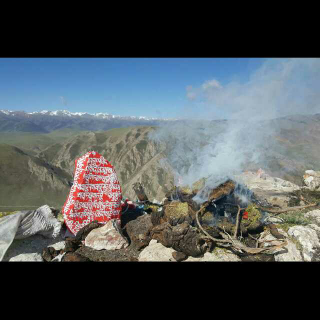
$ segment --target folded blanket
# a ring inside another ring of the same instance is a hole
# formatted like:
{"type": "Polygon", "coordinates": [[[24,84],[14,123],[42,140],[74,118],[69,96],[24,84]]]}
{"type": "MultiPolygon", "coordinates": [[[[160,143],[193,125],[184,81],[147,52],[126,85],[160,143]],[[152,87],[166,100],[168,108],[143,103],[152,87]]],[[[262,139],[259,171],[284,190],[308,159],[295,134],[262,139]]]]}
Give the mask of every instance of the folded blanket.
{"type": "Polygon", "coordinates": [[[28,237],[33,235],[38,234],[42,235],[48,238],[55,238],[59,235],[61,228],[62,224],[56,219],[48,205],[44,205],[35,210],[28,210],[17,212],[17,213],[0,218],[0,260],[1,262],[5,254],[12,243],[14,239],[24,239],[28,237]]]}

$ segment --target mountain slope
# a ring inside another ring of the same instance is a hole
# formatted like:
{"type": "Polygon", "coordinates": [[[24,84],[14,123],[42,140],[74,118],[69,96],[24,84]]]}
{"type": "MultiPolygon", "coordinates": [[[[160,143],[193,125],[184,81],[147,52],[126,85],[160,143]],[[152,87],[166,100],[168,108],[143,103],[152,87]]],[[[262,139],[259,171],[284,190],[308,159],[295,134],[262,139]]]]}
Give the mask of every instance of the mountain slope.
{"type": "Polygon", "coordinates": [[[5,144],[0,144],[0,206],[3,211],[7,210],[11,211],[18,210],[21,205],[25,209],[29,209],[29,206],[39,206],[46,204],[53,206],[59,205],[65,200],[65,196],[69,190],[67,175],[61,170],[52,166],[37,158],[24,153],[21,149],[5,144]],[[11,206],[8,208],[5,206],[11,206]]]}
{"type": "Polygon", "coordinates": [[[40,158],[67,172],[71,176],[73,175],[75,159],[83,155],[89,151],[96,151],[105,157],[114,166],[121,184],[124,196],[133,199],[137,198],[132,188],[133,184],[138,181],[144,185],[147,196],[152,200],[155,198],[161,200],[165,194],[173,185],[173,177],[170,170],[162,167],[161,160],[164,156],[156,145],[148,139],[149,132],[154,129],[151,127],[132,127],[130,128],[124,128],[114,129],[104,132],[90,132],[82,133],[69,139],[63,143],[58,143],[51,146],[39,154],[40,158]]]}

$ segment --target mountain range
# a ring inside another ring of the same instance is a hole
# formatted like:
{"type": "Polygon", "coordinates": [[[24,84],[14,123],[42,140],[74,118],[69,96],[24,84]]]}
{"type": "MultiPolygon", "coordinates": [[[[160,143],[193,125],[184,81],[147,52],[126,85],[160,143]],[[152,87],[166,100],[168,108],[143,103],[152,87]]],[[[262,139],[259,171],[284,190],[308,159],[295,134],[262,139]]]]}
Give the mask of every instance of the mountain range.
{"type": "MultiPolygon", "coordinates": [[[[70,182],[73,178],[75,159],[92,150],[99,152],[114,166],[121,184],[124,197],[135,199],[135,195],[131,185],[138,181],[142,183],[150,200],[156,199],[161,200],[165,194],[173,185],[173,174],[170,166],[164,166],[162,160],[166,158],[166,149],[160,147],[149,138],[149,134],[155,130],[160,123],[175,120],[133,119],[129,117],[111,118],[102,118],[98,115],[84,115],[66,114],[56,115],[46,112],[29,114],[25,112],[12,112],[8,114],[0,111],[0,211],[30,209],[46,204],[59,208],[63,205],[70,189],[70,182]]],[[[278,144],[278,148],[264,150],[269,163],[269,172],[273,176],[279,177],[301,185],[303,172],[308,169],[320,170],[320,114],[310,116],[294,116],[276,119],[272,120],[272,124],[279,129],[273,138],[278,144]]],[[[223,127],[226,122],[218,121],[213,123],[223,127]]],[[[248,169],[256,169],[259,167],[248,164],[248,169]]]]}
{"type": "Polygon", "coordinates": [[[138,126],[143,125],[154,126],[167,121],[175,121],[172,119],[163,119],[143,117],[125,116],[118,116],[105,113],[96,113],[92,114],[88,113],[78,112],[73,113],[66,110],[50,111],[45,110],[38,112],[34,112],[28,113],[24,111],[20,111],[0,110],[0,132],[27,132],[48,133],[55,130],[68,129],[82,130],[99,131],[103,131],[111,129],[132,126],[138,126]]]}

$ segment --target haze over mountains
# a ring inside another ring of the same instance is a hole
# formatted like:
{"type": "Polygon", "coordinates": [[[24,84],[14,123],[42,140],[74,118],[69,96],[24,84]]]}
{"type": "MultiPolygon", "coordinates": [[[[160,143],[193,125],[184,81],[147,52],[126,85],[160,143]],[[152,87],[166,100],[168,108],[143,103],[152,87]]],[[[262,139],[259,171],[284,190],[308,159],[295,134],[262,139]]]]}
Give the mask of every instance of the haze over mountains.
{"type": "MultiPolygon", "coordinates": [[[[8,206],[7,210],[18,210],[23,206],[28,209],[32,206],[40,206],[44,204],[61,208],[70,190],[69,182],[73,180],[74,160],[88,151],[93,150],[98,152],[114,165],[125,197],[136,198],[132,189],[133,182],[141,181],[149,198],[161,200],[174,183],[172,168],[167,163],[164,167],[163,159],[167,159],[171,142],[174,148],[173,140],[169,140],[167,145],[160,146],[150,138],[150,132],[155,132],[158,125],[165,126],[169,123],[173,130],[178,123],[182,128],[187,128],[188,124],[181,121],[154,119],[141,119],[130,117],[117,117],[97,115],[41,112],[29,114],[25,112],[12,112],[8,114],[2,111],[0,117],[0,204],[4,212],[4,206],[8,206]]],[[[315,115],[291,116],[271,120],[267,124],[277,128],[272,139],[275,143],[269,148],[271,144],[267,142],[261,146],[270,173],[274,176],[284,178],[301,185],[301,177],[305,169],[320,170],[320,114],[315,115]]],[[[220,131],[225,129],[226,121],[208,121],[208,125],[215,130],[220,131]]],[[[248,163],[248,169],[258,169],[259,164],[248,163]]],[[[202,144],[208,143],[204,137],[202,144]]]]}

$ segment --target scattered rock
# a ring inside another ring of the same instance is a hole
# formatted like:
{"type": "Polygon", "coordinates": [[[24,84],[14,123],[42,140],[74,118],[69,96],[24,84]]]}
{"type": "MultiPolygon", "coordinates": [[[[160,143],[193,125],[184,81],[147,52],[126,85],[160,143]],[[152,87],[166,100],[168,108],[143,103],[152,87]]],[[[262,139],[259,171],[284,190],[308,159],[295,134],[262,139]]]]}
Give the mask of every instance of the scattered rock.
{"type": "Polygon", "coordinates": [[[134,220],[127,223],[126,228],[125,228],[128,235],[132,243],[137,246],[138,250],[148,245],[151,239],[150,232],[153,227],[153,225],[151,221],[151,216],[147,214],[146,214],[142,216],[141,216],[134,220]]]}
{"type": "Polygon", "coordinates": [[[307,226],[302,226],[298,225],[300,226],[295,226],[291,227],[288,231],[288,234],[299,242],[304,260],[305,261],[311,261],[313,257],[313,256],[320,247],[320,243],[317,234],[317,232],[313,229],[307,226]]]}
{"type": "Polygon", "coordinates": [[[120,231],[120,222],[115,219],[111,219],[102,227],[94,229],[89,233],[85,239],[85,246],[90,247],[96,250],[113,250],[125,248],[129,245],[127,240],[123,236],[120,231]]]}
{"type": "Polygon", "coordinates": [[[187,259],[188,257],[185,253],[174,251],[172,254],[173,258],[178,262],[180,262],[187,259]]]}

